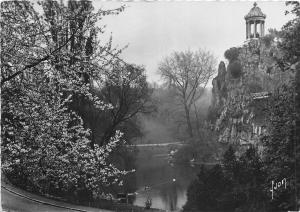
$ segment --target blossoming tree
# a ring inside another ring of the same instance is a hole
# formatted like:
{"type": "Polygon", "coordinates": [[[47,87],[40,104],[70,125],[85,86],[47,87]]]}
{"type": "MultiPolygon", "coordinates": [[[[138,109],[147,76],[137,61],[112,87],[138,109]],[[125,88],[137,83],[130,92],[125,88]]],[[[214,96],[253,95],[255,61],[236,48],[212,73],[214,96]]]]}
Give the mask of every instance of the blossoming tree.
{"type": "Polygon", "coordinates": [[[104,32],[104,27],[100,27],[95,24],[105,15],[113,15],[123,11],[124,6],[113,10],[101,10],[94,12],[90,2],[82,0],[78,2],[69,2],[67,6],[51,1],[45,1],[36,5],[26,1],[6,1],[1,3],[1,91],[1,111],[2,169],[12,181],[29,189],[45,194],[63,194],[86,195],[91,198],[95,198],[102,194],[106,187],[112,184],[121,183],[120,177],[126,174],[126,171],[121,171],[111,164],[107,163],[107,159],[110,153],[122,139],[122,133],[118,131],[110,138],[110,142],[104,146],[90,145],[89,129],[85,129],[81,118],[68,107],[74,96],[79,96],[92,102],[100,111],[113,109],[113,105],[103,102],[92,93],[91,89],[97,80],[99,87],[103,78],[103,73],[112,71],[113,64],[117,61],[121,50],[112,48],[112,38],[106,43],[102,43],[96,38],[104,32]]]}

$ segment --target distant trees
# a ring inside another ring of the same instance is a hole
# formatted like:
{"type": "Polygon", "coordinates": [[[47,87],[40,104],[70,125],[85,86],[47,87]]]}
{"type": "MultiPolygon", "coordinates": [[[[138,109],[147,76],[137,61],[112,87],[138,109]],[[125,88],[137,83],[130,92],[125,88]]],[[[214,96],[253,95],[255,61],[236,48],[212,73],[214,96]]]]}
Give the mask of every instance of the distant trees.
{"type": "Polygon", "coordinates": [[[201,96],[209,80],[215,72],[216,62],[215,58],[209,51],[199,50],[194,52],[190,51],[182,52],[175,52],[171,55],[163,60],[159,65],[159,71],[168,86],[175,89],[176,95],[178,102],[185,111],[185,116],[188,133],[191,138],[194,136],[193,127],[191,121],[191,109],[194,104],[201,96]]]}

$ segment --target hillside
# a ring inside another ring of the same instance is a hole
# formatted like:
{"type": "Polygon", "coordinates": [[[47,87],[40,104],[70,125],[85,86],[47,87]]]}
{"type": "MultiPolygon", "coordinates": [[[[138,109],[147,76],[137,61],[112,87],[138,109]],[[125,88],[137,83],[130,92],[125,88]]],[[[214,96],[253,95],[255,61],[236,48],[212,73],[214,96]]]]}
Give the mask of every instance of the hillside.
{"type": "Polygon", "coordinates": [[[212,105],[210,109],[210,122],[214,125],[214,129],[218,135],[218,142],[229,144],[233,144],[242,149],[252,144],[256,145],[260,149],[259,137],[265,132],[266,116],[266,106],[268,102],[268,98],[274,91],[277,88],[293,76],[290,72],[288,73],[282,72],[276,62],[276,59],[280,58],[280,52],[277,47],[276,41],[274,41],[268,37],[261,39],[254,39],[244,43],[241,47],[231,48],[225,52],[225,56],[229,61],[227,68],[223,61],[219,63],[218,74],[213,80],[212,101],[212,105]]]}

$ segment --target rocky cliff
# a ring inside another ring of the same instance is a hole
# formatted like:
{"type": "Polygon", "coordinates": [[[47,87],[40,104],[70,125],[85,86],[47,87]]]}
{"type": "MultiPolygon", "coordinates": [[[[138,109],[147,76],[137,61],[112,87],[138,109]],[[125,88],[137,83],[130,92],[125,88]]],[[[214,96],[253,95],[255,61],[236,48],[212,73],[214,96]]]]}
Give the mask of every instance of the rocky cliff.
{"type": "Polygon", "coordinates": [[[214,124],[214,130],[218,133],[218,142],[235,144],[238,146],[247,146],[251,144],[259,145],[259,136],[264,133],[267,115],[265,110],[268,97],[279,86],[291,77],[289,73],[280,72],[280,64],[277,59],[281,57],[275,41],[265,39],[251,40],[240,47],[232,48],[225,52],[225,57],[230,61],[226,68],[224,61],[220,62],[218,70],[218,75],[213,79],[212,104],[210,111],[210,116],[212,124],[214,124]]]}

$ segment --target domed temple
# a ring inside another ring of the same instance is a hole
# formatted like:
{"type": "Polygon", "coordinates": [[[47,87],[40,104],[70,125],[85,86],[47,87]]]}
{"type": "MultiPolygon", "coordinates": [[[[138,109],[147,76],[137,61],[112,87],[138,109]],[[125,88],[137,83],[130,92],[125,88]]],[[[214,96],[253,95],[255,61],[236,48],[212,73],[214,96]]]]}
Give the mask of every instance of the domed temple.
{"type": "Polygon", "coordinates": [[[253,7],[245,17],[246,23],[246,39],[258,38],[264,36],[264,32],[265,28],[264,23],[265,25],[265,20],[266,16],[257,5],[257,3],[255,2],[253,7]]]}

